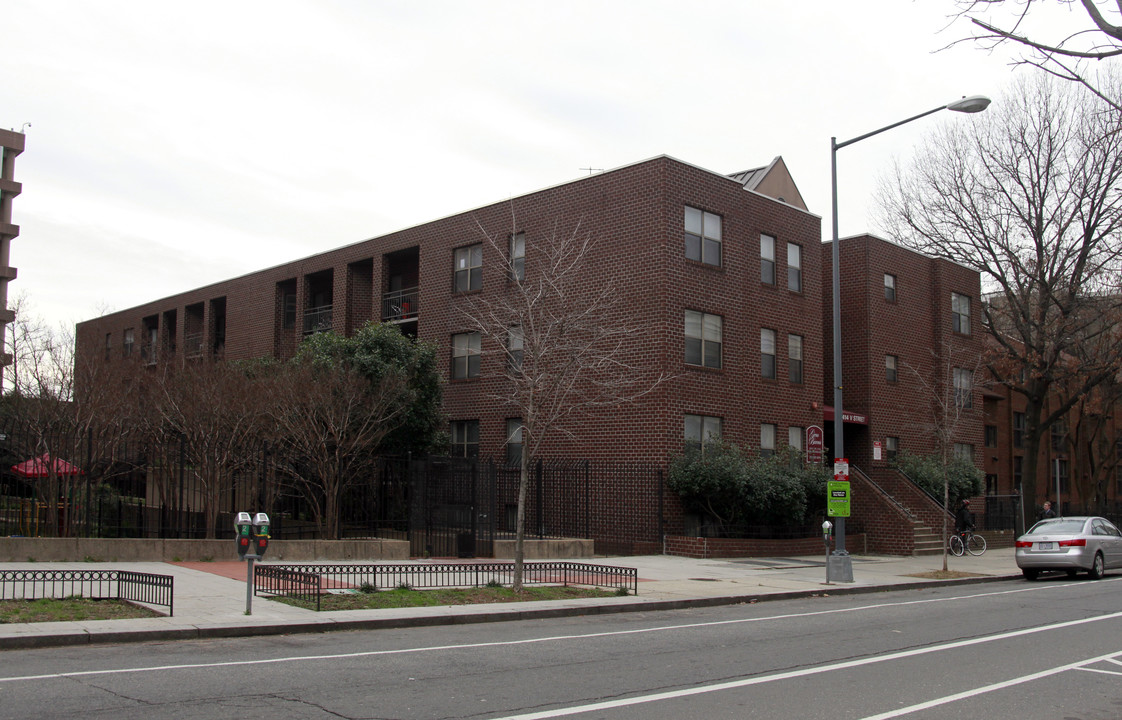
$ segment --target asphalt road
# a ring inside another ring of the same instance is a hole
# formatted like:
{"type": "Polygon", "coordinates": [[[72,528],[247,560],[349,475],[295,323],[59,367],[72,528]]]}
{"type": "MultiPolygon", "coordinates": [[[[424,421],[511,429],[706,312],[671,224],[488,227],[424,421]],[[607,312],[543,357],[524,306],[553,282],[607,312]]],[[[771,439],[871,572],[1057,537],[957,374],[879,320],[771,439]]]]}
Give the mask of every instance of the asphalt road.
{"type": "Polygon", "coordinates": [[[400,630],[16,651],[0,654],[0,718],[257,718],[275,720],[294,718],[668,718],[986,718],[1114,720],[1122,716],[1122,577],[1115,575],[1098,582],[1057,578],[1032,583],[1017,581],[843,597],[823,597],[693,610],[400,630]]]}

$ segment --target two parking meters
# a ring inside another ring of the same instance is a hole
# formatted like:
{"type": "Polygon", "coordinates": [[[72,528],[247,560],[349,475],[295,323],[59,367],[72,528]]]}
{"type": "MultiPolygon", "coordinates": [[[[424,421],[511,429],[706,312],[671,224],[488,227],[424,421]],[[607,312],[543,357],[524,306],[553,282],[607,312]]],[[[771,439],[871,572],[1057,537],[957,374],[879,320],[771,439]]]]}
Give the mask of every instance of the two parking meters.
{"type": "Polygon", "coordinates": [[[251,518],[249,512],[239,512],[235,518],[236,540],[239,559],[260,559],[265,553],[268,546],[270,521],[266,513],[260,512],[251,518]]]}

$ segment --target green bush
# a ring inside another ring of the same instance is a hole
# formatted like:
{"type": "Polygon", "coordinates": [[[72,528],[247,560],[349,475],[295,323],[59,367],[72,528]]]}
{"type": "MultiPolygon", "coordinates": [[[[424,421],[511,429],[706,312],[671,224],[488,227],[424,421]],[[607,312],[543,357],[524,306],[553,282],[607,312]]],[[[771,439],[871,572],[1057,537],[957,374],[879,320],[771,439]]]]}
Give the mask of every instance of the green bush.
{"type": "Polygon", "coordinates": [[[668,487],[679,495],[685,510],[712,519],[723,528],[739,525],[796,525],[808,523],[824,505],[828,473],[824,468],[807,464],[799,451],[787,446],[768,458],[749,458],[736,446],[730,443],[715,442],[706,444],[704,453],[695,447],[673,460],[669,468],[668,487]]]}
{"type": "MultiPolygon", "coordinates": [[[[936,455],[923,456],[901,451],[897,457],[895,465],[900,471],[941,503],[943,498],[944,486],[944,474],[942,460],[936,455]]],[[[955,507],[962,499],[977,496],[984,491],[984,472],[969,461],[959,458],[953,458],[946,464],[946,473],[949,490],[949,499],[951,507],[955,507]]]]}

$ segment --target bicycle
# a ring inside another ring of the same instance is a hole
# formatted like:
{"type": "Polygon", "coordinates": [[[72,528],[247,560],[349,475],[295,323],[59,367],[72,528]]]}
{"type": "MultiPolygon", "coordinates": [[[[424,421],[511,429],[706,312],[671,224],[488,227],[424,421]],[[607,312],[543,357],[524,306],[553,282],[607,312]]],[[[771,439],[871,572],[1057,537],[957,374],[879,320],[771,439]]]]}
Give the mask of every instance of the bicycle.
{"type": "Polygon", "coordinates": [[[987,544],[985,539],[982,535],[975,534],[973,530],[968,530],[962,532],[956,533],[949,538],[949,551],[956,556],[961,556],[966,552],[974,556],[980,556],[987,550],[987,544]]]}

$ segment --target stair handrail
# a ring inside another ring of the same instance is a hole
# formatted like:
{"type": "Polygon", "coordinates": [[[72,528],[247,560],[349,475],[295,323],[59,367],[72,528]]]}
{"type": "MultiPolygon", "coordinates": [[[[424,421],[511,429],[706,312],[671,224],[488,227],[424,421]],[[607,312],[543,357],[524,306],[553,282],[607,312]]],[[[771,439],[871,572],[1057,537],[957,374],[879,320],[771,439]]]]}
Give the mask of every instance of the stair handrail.
{"type": "Polygon", "coordinates": [[[909,518],[915,521],[916,517],[907,506],[902,503],[882,487],[866,473],[856,466],[851,464],[850,469],[851,474],[858,475],[875,488],[883,497],[896,506],[909,518]]]}

